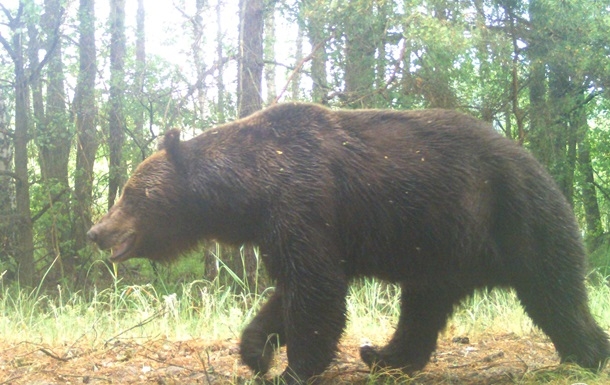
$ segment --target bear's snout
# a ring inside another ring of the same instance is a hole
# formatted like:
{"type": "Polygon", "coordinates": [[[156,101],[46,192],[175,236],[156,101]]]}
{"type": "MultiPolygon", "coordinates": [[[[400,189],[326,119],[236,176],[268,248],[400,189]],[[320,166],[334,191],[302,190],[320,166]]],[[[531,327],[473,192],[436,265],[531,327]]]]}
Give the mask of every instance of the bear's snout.
{"type": "Polygon", "coordinates": [[[108,224],[103,220],[92,226],[86,234],[88,240],[96,244],[100,249],[104,250],[110,248],[115,240],[109,231],[108,224]]]}
{"type": "Polygon", "coordinates": [[[98,233],[94,225],[86,234],[88,239],[93,242],[97,243],[98,233]]]}

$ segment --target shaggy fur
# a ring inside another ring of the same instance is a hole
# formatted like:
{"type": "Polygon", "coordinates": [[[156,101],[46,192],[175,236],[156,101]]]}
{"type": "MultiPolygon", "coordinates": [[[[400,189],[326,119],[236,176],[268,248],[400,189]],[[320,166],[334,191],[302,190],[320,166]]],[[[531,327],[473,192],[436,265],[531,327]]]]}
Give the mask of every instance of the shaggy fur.
{"type": "Polygon", "coordinates": [[[585,255],[577,224],[566,200],[546,172],[528,152],[479,121],[457,112],[438,110],[400,112],[376,110],[334,111],[310,104],[283,104],[208,131],[189,141],[181,142],[177,131],[169,131],[161,150],[143,162],[126,184],[121,199],[88,234],[102,248],[113,248],[113,261],[142,257],[163,261],[173,259],[206,238],[232,244],[257,243],[269,273],[277,282],[276,292],[244,331],[240,345],[242,360],[256,372],[264,375],[272,362],[274,339],[287,346],[289,366],[281,377],[288,383],[298,383],[324,371],[332,360],[346,322],[345,298],[350,280],[362,276],[373,276],[402,285],[401,315],[394,336],[384,348],[362,347],[361,357],[369,366],[402,368],[408,372],[424,368],[436,346],[437,335],[460,300],[480,287],[513,287],[532,320],[551,338],[562,359],[598,370],[610,355],[609,339],[590,314],[584,282],[585,255]]]}

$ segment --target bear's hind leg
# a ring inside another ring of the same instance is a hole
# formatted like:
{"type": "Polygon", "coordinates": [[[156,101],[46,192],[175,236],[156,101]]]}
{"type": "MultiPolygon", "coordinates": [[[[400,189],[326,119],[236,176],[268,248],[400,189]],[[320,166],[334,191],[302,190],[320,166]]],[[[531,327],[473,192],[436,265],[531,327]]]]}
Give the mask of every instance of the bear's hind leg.
{"type": "Polygon", "coordinates": [[[548,281],[552,275],[544,277],[540,276],[534,277],[526,282],[516,285],[517,294],[526,311],[536,325],[551,338],[563,362],[567,361],[576,363],[585,368],[595,370],[601,369],[610,356],[610,345],[607,335],[596,322],[589,310],[586,289],[582,277],[574,272],[568,272],[561,277],[561,281],[548,281]]]}
{"type": "Polygon", "coordinates": [[[276,291],[250,323],[243,331],[240,344],[240,354],[243,362],[247,365],[257,374],[264,374],[268,371],[272,361],[275,349],[278,344],[278,339],[280,345],[284,345],[286,340],[285,338],[283,312],[281,296],[276,291]]]}
{"type": "Polygon", "coordinates": [[[459,288],[445,288],[411,289],[403,284],[401,296],[401,312],[396,330],[391,340],[385,347],[378,349],[371,346],[362,346],[360,352],[361,358],[371,369],[382,367],[401,368],[408,374],[421,369],[427,364],[432,353],[436,349],[438,334],[445,326],[448,318],[453,312],[454,305],[460,301],[465,295],[459,288]]]}

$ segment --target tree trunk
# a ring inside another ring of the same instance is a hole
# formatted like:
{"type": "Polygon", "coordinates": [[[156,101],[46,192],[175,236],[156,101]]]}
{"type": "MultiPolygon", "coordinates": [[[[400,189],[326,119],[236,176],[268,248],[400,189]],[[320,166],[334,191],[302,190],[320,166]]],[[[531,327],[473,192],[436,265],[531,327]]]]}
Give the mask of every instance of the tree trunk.
{"type": "Polygon", "coordinates": [[[552,165],[551,156],[552,152],[550,147],[549,142],[545,136],[545,132],[550,122],[548,106],[546,102],[547,86],[546,71],[545,50],[543,44],[544,40],[542,34],[545,33],[544,18],[541,2],[537,0],[532,0],[529,5],[529,15],[532,27],[532,35],[528,43],[528,48],[527,52],[529,60],[529,110],[530,126],[528,136],[531,150],[540,162],[541,161],[549,170],[552,165]]]}
{"type": "MultiPolygon", "coordinates": [[[[276,86],[276,78],[275,73],[276,69],[275,60],[275,43],[276,39],[275,32],[275,5],[273,2],[266,11],[266,14],[264,24],[264,60],[266,63],[264,67],[264,71],[267,93],[267,104],[269,105],[273,103],[277,97],[276,86]]],[[[297,39],[297,58],[299,55],[299,45],[297,39]]]]}
{"type": "MultiPolygon", "coordinates": [[[[50,190],[52,194],[49,198],[49,202],[55,209],[52,213],[54,217],[52,229],[55,252],[61,254],[61,261],[63,265],[71,265],[75,262],[72,258],[74,253],[71,247],[67,244],[70,237],[70,219],[69,194],[63,194],[63,198],[55,199],[57,195],[70,190],[68,172],[68,167],[73,136],[68,119],[66,108],[65,75],[64,76],[62,40],[58,29],[63,13],[61,0],[46,0],[45,5],[45,13],[47,17],[45,21],[45,28],[47,32],[47,46],[53,46],[47,66],[48,80],[46,99],[46,108],[45,125],[51,138],[40,148],[42,162],[45,170],[43,176],[52,186],[50,190]]],[[[68,270],[74,270],[72,265],[68,270]]]]}
{"type": "Polygon", "coordinates": [[[97,109],[95,97],[95,82],[97,69],[96,63],[95,28],[94,0],[80,0],[79,13],[79,71],[75,95],[74,105],[76,114],[77,144],[76,169],[74,185],[74,193],[76,201],[73,233],[75,242],[75,249],[80,250],[86,246],[86,233],[92,224],[91,212],[92,200],[93,168],[98,145],[97,128],[97,109]]]}
{"type": "Polygon", "coordinates": [[[345,18],[345,91],[348,105],[355,108],[364,108],[372,106],[371,96],[375,81],[375,54],[376,50],[374,20],[372,4],[369,4],[367,9],[356,9],[356,5],[351,6],[345,18]]]}
{"type": "Polygon", "coordinates": [[[563,65],[559,64],[550,65],[549,82],[549,104],[554,107],[550,114],[555,118],[553,122],[546,127],[546,135],[549,140],[550,159],[551,163],[550,167],[550,171],[567,199],[572,205],[573,201],[574,162],[575,156],[575,128],[570,124],[569,117],[565,114],[572,104],[571,81],[563,65]]]}
{"type": "Polygon", "coordinates": [[[311,47],[321,46],[318,50],[313,53],[311,64],[311,77],[313,82],[312,91],[312,100],[317,103],[328,104],[328,89],[326,68],[327,54],[324,42],[326,38],[325,33],[325,24],[324,14],[319,10],[314,10],[317,2],[307,1],[302,4],[301,14],[305,14],[306,31],[311,47]]]}
{"type": "Polygon", "coordinates": [[[218,68],[218,72],[216,80],[217,82],[217,119],[219,123],[223,123],[226,121],[225,104],[225,92],[223,62],[223,33],[221,21],[222,9],[222,0],[217,0],[216,10],[217,26],[216,43],[217,45],[216,49],[218,68]]]}
{"type": "MultiPolygon", "coordinates": [[[[474,0],[474,6],[476,10],[475,23],[477,30],[480,35],[475,46],[477,50],[476,58],[479,63],[479,70],[478,79],[476,86],[484,90],[485,85],[489,83],[490,76],[492,72],[492,64],[494,60],[489,44],[491,37],[491,32],[486,27],[486,21],[484,7],[484,0],[474,0]]],[[[494,101],[490,98],[482,98],[481,103],[481,110],[480,115],[481,119],[487,122],[492,123],[495,117],[498,112],[505,112],[510,119],[510,111],[506,112],[506,105],[503,111],[498,111],[494,101]]],[[[507,126],[504,131],[507,136],[511,135],[511,132],[507,126]]],[[[505,121],[509,122],[508,117],[505,121]]]]}
{"type": "Polygon", "coordinates": [[[17,254],[15,258],[18,265],[18,277],[20,284],[27,287],[32,286],[35,279],[33,231],[31,218],[28,165],[28,153],[27,148],[29,140],[29,111],[28,82],[25,70],[23,47],[25,35],[23,29],[14,32],[12,45],[14,53],[15,79],[15,120],[14,149],[15,175],[17,180],[16,189],[16,208],[19,219],[16,227],[17,241],[17,254]]]}
{"type": "MultiPolygon", "coordinates": [[[[16,250],[15,215],[15,185],[16,181],[12,172],[13,150],[13,146],[12,139],[9,134],[9,117],[5,102],[0,93],[0,219],[0,258],[0,262],[7,267],[11,267],[16,250]]],[[[8,273],[10,278],[14,278],[15,271],[10,268],[8,273]]]]}
{"type": "MultiPolygon", "coordinates": [[[[263,44],[264,11],[263,0],[240,0],[240,34],[238,73],[238,116],[242,118],[248,116],[262,108],[262,98],[263,44]]],[[[250,287],[255,287],[255,282],[258,266],[252,246],[247,244],[244,248],[243,259],[236,256],[230,261],[225,261],[230,268],[250,287]]]]}
{"type": "Polygon", "coordinates": [[[240,118],[245,117],[262,108],[262,96],[261,92],[262,82],[263,60],[263,23],[264,13],[263,0],[240,0],[240,34],[238,73],[239,80],[238,99],[238,114],[240,118]]]}
{"type": "Polygon", "coordinates": [[[519,144],[523,144],[525,139],[524,122],[524,114],[520,106],[520,84],[519,73],[520,63],[519,52],[520,50],[519,45],[519,41],[521,41],[522,37],[518,35],[517,31],[515,27],[516,21],[511,9],[506,8],[509,14],[510,22],[510,30],[513,46],[513,56],[511,72],[511,88],[510,92],[512,108],[512,115],[514,116],[516,124],[516,132],[510,136],[516,138],[519,144]]]}
{"type": "MultiPolygon", "coordinates": [[[[194,110],[194,119],[197,121],[203,121],[208,111],[205,79],[207,75],[205,59],[203,58],[204,52],[205,39],[204,22],[208,10],[205,0],[195,0],[195,12],[193,16],[189,14],[183,9],[179,9],[182,15],[191,26],[191,38],[190,51],[196,73],[196,78],[194,84],[190,85],[184,102],[190,102],[192,97],[194,110]]],[[[179,109],[185,104],[181,101],[179,109]]]]}
{"type": "Polygon", "coordinates": [[[125,173],[122,157],[122,152],[125,136],[124,98],[125,88],[125,71],[124,67],[126,46],[125,29],[125,0],[110,0],[110,29],[111,33],[110,46],[110,79],[109,102],[110,106],[109,117],[109,153],[110,157],[109,180],[109,187],[108,208],[112,207],[124,181],[126,172],[125,173]]]}
{"type": "Polygon", "coordinates": [[[147,153],[144,149],[145,138],[144,131],[145,118],[144,99],[144,88],[146,72],[146,56],[145,23],[146,19],[145,15],[144,0],[138,0],[136,19],[136,48],[135,57],[136,63],[134,87],[134,93],[140,102],[135,110],[134,121],[134,140],[136,140],[142,154],[142,161],[146,157],[147,153]]]}
{"type": "MultiPolygon", "coordinates": [[[[297,38],[295,44],[295,69],[303,59],[303,39],[304,35],[303,30],[299,24],[297,34],[297,38]]],[[[299,100],[301,97],[301,74],[299,70],[292,79],[291,88],[291,100],[299,100]]]]}
{"type": "Polygon", "coordinates": [[[46,262],[50,265],[56,257],[60,268],[53,270],[50,276],[54,281],[64,277],[64,273],[72,274],[74,270],[71,248],[69,244],[70,232],[69,193],[68,166],[72,135],[69,128],[66,112],[63,65],[62,60],[62,45],[59,29],[63,12],[59,0],[45,0],[45,12],[41,20],[42,31],[47,41],[40,41],[38,26],[31,24],[27,26],[30,38],[29,47],[30,68],[38,68],[40,64],[38,56],[40,49],[45,48],[47,56],[46,100],[43,96],[41,76],[32,76],[30,86],[32,91],[33,109],[35,120],[33,124],[35,141],[38,148],[38,157],[44,190],[46,194],[45,199],[50,208],[46,213],[41,225],[48,229],[44,233],[44,244],[46,255],[50,257],[46,262]]]}
{"type": "MultiPolygon", "coordinates": [[[[29,85],[31,92],[31,100],[34,119],[32,121],[30,125],[33,130],[33,136],[39,148],[39,162],[43,181],[44,189],[48,192],[47,197],[51,196],[52,183],[46,178],[47,170],[43,153],[42,148],[46,142],[49,142],[47,132],[42,87],[41,76],[35,76],[30,78],[29,85]]],[[[37,24],[29,23],[27,27],[29,40],[28,41],[28,56],[30,68],[36,68],[40,67],[39,52],[42,48],[37,24]]],[[[53,230],[57,229],[51,229],[51,231],[44,233],[44,239],[45,257],[55,256],[55,245],[58,244],[56,235],[53,230]]],[[[52,280],[56,280],[61,277],[61,271],[53,270],[49,276],[52,280]]]]}
{"type": "Polygon", "coordinates": [[[600,210],[598,202],[593,168],[590,151],[590,144],[588,135],[589,129],[586,114],[583,109],[578,115],[577,119],[580,121],[578,145],[578,164],[581,177],[582,200],[585,213],[586,227],[585,240],[590,251],[593,251],[598,245],[599,238],[603,233],[603,228],[600,210]]]}

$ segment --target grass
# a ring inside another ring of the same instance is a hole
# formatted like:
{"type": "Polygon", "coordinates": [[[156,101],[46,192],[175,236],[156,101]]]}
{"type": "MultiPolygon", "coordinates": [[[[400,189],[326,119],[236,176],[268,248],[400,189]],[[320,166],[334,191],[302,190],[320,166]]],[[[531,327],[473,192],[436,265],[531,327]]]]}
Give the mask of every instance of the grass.
{"type": "Polygon", "coordinates": [[[211,339],[220,339],[229,335],[238,336],[244,321],[262,298],[248,295],[237,295],[228,287],[215,288],[208,283],[197,281],[182,285],[182,293],[162,294],[153,285],[131,286],[122,286],[118,284],[113,287],[87,294],[81,292],[63,293],[61,287],[57,286],[57,292],[36,296],[21,290],[4,290],[0,299],[0,332],[5,342],[34,341],[50,344],[55,344],[85,338],[95,343],[113,338],[119,334],[123,338],[153,338],[162,336],[173,339],[185,339],[204,336],[211,339]]]}
{"type": "MultiPolygon", "coordinates": [[[[195,281],[177,286],[175,292],[167,292],[150,285],[124,285],[117,279],[111,287],[89,292],[67,292],[59,285],[54,292],[43,293],[39,290],[30,291],[0,286],[0,332],[4,343],[18,343],[24,341],[40,344],[57,345],[84,344],[93,347],[120,339],[147,339],[166,338],[172,340],[186,340],[197,338],[211,341],[238,338],[242,328],[268,296],[269,291],[262,294],[244,293],[242,289],[236,291],[218,282],[195,281]]],[[[488,333],[514,333],[521,336],[538,332],[522,309],[513,291],[492,290],[478,292],[458,307],[448,326],[452,334],[473,336],[488,333]]],[[[399,290],[394,286],[372,280],[365,280],[351,287],[347,303],[349,319],[346,335],[354,337],[365,336],[375,344],[383,344],[394,329],[399,313],[399,290]]],[[[589,281],[596,282],[589,286],[591,309],[604,329],[610,329],[610,288],[606,279],[595,277],[589,281]]],[[[563,383],[570,378],[583,378],[576,369],[565,369],[566,373],[548,372],[529,373],[517,383],[563,383]]],[[[371,375],[367,383],[395,383],[397,378],[371,375]]],[[[589,379],[588,384],[604,383],[589,379]]]]}

